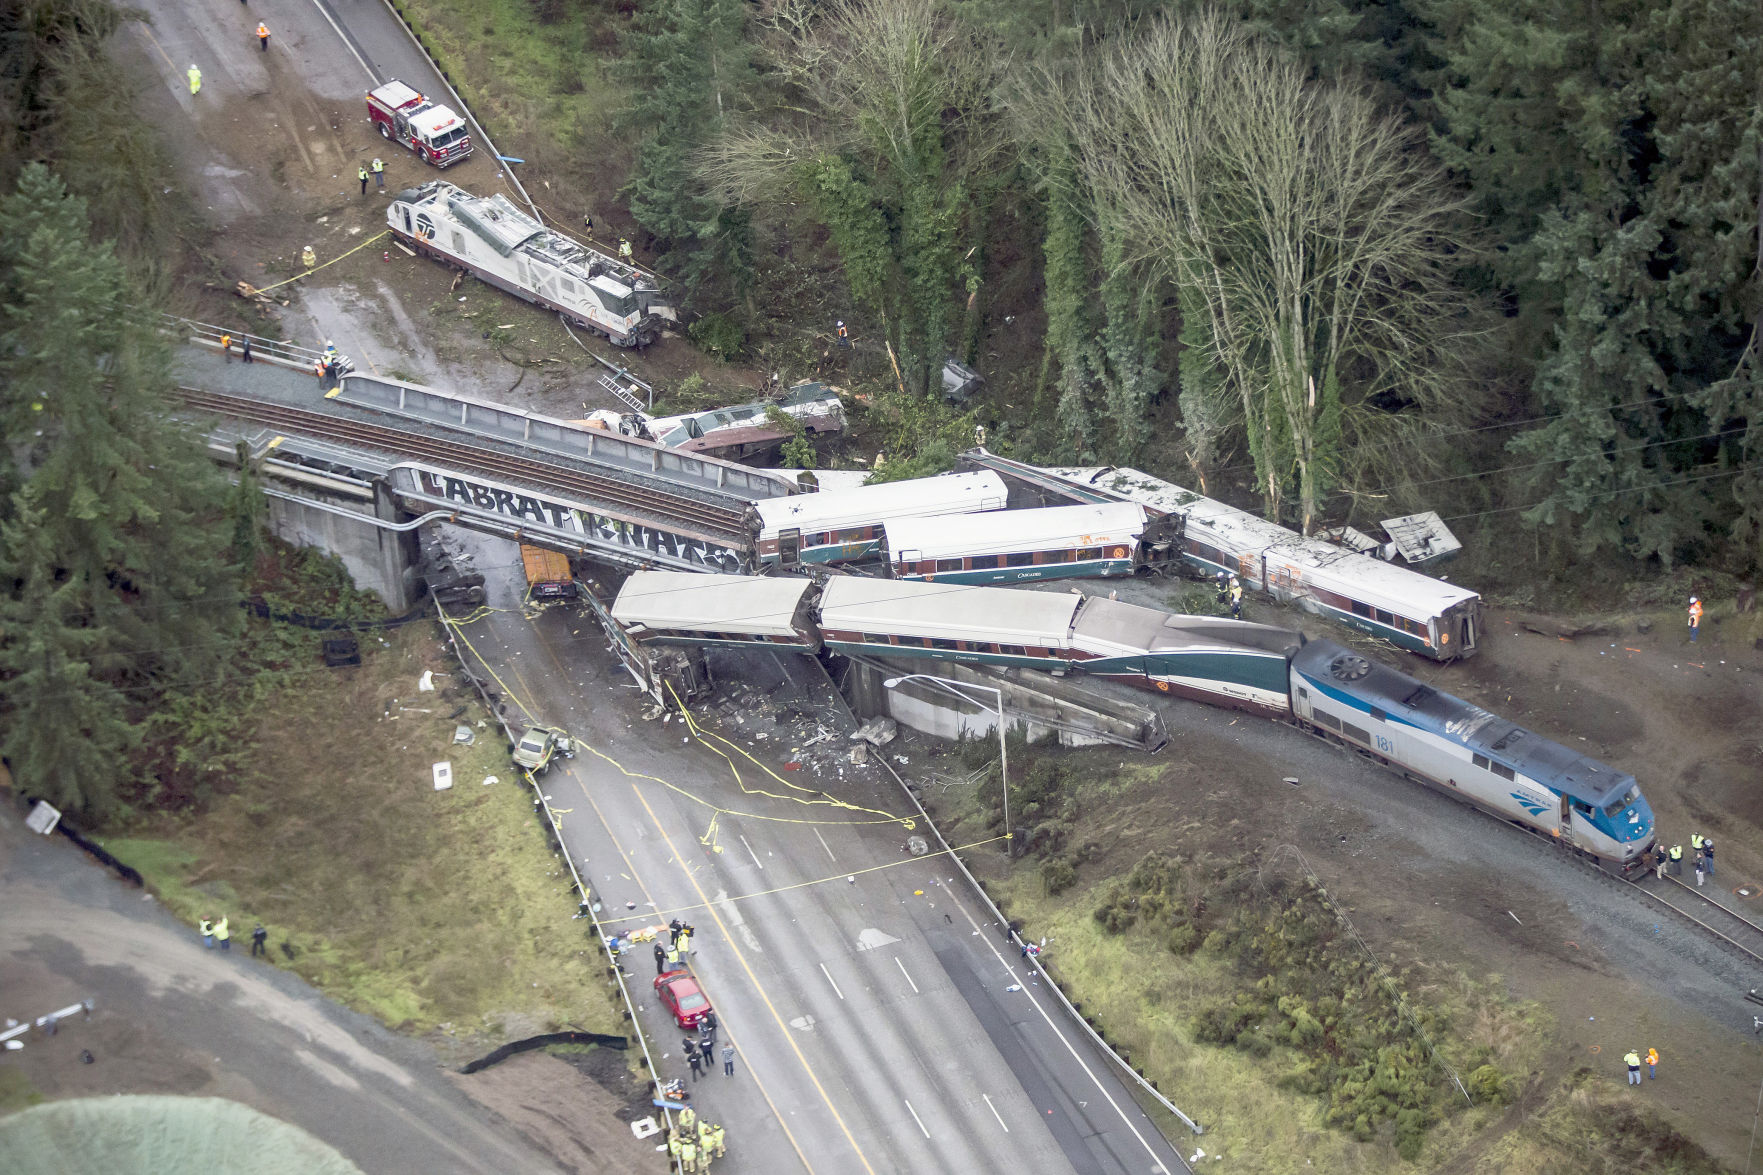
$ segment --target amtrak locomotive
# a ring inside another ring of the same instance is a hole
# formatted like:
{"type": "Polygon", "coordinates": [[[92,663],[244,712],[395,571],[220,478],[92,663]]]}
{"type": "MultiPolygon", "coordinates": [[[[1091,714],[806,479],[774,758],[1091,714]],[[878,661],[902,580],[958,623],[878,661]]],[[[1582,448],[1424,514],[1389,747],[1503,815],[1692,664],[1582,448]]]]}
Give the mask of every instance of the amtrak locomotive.
{"type": "Polygon", "coordinates": [[[1179,616],[1094,595],[838,576],[821,586],[802,578],[639,572],[629,576],[609,614],[638,643],[787,647],[809,655],[824,651],[897,660],[948,660],[1074,675],[1089,674],[1280,719],[1558,843],[1595,862],[1626,874],[1640,871],[1655,839],[1653,816],[1633,777],[1341,646],[1272,626],[1206,617],[1179,616]]]}

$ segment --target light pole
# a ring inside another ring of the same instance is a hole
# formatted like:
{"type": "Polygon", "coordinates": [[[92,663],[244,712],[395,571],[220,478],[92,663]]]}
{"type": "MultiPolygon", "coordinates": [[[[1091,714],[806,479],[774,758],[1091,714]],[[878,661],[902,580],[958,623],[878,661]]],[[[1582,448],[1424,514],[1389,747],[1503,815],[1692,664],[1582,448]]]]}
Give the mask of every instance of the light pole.
{"type": "Polygon", "coordinates": [[[1001,688],[977,683],[964,683],[925,673],[913,673],[887,679],[882,682],[884,688],[892,690],[904,682],[915,679],[933,682],[966,701],[996,715],[1000,753],[1003,812],[1005,827],[1005,852],[1010,855],[1012,832],[1008,811],[1008,769],[1004,699],[1001,688]],[[964,693],[966,689],[984,690],[995,695],[997,703],[995,710],[964,693]]]}

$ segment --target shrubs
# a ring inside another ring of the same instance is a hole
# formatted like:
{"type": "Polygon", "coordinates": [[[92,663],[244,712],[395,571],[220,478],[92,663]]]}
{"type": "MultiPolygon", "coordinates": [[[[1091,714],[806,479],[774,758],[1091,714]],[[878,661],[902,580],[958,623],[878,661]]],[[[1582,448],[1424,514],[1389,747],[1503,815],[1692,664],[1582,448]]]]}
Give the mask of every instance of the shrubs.
{"type": "Polygon", "coordinates": [[[687,329],[688,335],[699,347],[720,360],[727,362],[738,358],[744,348],[747,338],[745,329],[731,317],[722,313],[712,313],[692,322],[687,329]]]}
{"type": "Polygon", "coordinates": [[[1056,896],[1064,892],[1076,883],[1077,877],[1076,868],[1065,858],[1055,858],[1046,862],[1041,868],[1041,878],[1046,893],[1050,896],[1056,896]]]}
{"type": "MultiPolygon", "coordinates": [[[[1193,1011],[1190,1027],[1196,1041],[1288,1061],[1281,1084],[1324,1101],[1324,1121],[1361,1139],[1390,1138],[1404,1158],[1417,1157],[1449,1087],[1433,1065],[1416,1023],[1405,1010],[1399,988],[1350,939],[1325,894],[1312,883],[1253,873],[1238,862],[1184,862],[1153,852],[1102,892],[1093,916],[1106,931],[1160,942],[1174,955],[1203,951],[1226,960],[1239,982],[1193,1011]]],[[[1475,1071],[1471,1093],[1480,1101],[1497,1103],[1510,1096],[1505,1076],[1490,1063],[1475,1071]]]]}

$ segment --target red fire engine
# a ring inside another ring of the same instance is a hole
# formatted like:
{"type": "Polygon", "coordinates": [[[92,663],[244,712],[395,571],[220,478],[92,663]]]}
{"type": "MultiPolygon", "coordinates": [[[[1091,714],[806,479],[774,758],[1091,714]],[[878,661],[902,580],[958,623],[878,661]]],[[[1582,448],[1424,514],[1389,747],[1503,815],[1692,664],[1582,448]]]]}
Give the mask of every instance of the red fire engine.
{"type": "Polygon", "coordinates": [[[435,166],[445,168],[470,156],[473,146],[464,120],[448,107],[431,102],[411,87],[395,79],[366,94],[370,117],[383,137],[401,143],[435,166]]]}

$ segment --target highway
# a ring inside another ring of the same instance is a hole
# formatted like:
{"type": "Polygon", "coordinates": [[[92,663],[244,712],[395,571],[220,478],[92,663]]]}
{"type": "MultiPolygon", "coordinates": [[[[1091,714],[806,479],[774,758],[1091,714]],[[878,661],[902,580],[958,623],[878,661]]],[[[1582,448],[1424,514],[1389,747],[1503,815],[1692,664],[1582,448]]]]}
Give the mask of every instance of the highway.
{"type": "MultiPolygon", "coordinates": [[[[732,762],[673,722],[643,721],[638,698],[592,622],[555,608],[529,622],[517,606],[522,584],[513,547],[491,539],[458,535],[488,579],[491,610],[461,629],[471,655],[497,675],[515,725],[528,718],[563,725],[588,745],[544,778],[544,790],[563,814],[563,842],[614,924],[632,928],[680,917],[697,926],[692,964],[739,1053],[735,1078],[712,1072],[697,1086],[705,1113],[728,1126],[744,1160],[732,1169],[800,1170],[818,1173],[957,1171],[1066,1172],[1175,1172],[1187,1169],[1103,1057],[1067,1022],[945,860],[906,853],[905,798],[879,769],[847,769],[843,781],[782,772],[790,747],[733,741],[732,762]],[[808,804],[823,788],[846,807],[808,804]]],[[[805,661],[769,657],[752,667],[752,683],[805,707],[817,701],[805,661]]],[[[686,1076],[677,1031],[651,997],[642,1016],[664,1076],[686,1076]]],[[[654,979],[648,947],[624,957],[635,991],[645,991],[654,979]]]]}

